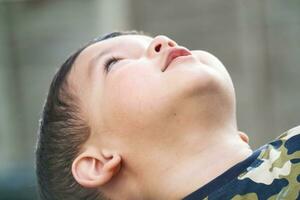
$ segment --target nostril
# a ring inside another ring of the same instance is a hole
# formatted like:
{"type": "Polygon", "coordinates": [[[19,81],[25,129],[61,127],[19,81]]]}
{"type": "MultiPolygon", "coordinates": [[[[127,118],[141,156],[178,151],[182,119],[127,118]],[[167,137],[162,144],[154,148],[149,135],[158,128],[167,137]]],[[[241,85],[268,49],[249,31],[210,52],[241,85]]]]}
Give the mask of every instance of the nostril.
{"type": "Polygon", "coordinates": [[[155,51],[158,52],[159,52],[161,48],[161,44],[159,44],[155,46],[155,51]]]}

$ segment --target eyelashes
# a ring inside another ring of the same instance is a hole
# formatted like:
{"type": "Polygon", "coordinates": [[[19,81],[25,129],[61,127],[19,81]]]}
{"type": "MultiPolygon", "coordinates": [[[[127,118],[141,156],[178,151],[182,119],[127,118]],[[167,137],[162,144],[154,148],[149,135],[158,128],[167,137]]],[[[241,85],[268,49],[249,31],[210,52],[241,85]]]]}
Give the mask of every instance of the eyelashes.
{"type": "Polygon", "coordinates": [[[110,71],[111,67],[112,66],[120,60],[121,59],[113,56],[109,58],[104,62],[104,66],[106,71],[110,71]]]}

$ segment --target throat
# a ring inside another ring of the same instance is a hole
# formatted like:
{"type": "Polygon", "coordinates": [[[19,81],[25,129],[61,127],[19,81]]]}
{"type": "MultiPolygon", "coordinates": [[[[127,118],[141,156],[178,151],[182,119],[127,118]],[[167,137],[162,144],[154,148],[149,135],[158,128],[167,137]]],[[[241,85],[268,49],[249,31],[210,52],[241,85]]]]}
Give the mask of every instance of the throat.
{"type": "MultiPolygon", "coordinates": [[[[152,168],[148,170],[145,168],[144,172],[149,173],[147,179],[146,193],[153,199],[182,199],[194,191],[205,185],[238,163],[244,160],[252,154],[252,151],[248,145],[238,137],[234,137],[230,138],[228,137],[206,146],[207,147],[201,150],[183,154],[179,153],[159,158],[155,164],[147,167],[152,168]]],[[[184,145],[181,149],[185,152],[184,145]]],[[[196,148],[188,148],[194,150],[196,148]]]]}

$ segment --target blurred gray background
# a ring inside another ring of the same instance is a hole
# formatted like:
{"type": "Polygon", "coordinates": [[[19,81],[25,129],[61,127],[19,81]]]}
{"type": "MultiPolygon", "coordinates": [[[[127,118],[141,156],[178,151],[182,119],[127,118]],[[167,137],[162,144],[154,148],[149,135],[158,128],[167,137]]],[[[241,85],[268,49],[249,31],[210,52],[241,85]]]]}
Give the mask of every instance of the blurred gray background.
{"type": "Polygon", "coordinates": [[[300,123],[300,89],[300,0],[151,0],[36,0],[32,1],[0,0],[0,199],[37,199],[35,192],[34,161],[34,153],[38,121],[50,81],[55,71],[71,53],[90,40],[102,34],[116,30],[128,30],[135,29],[144,31],[154,35],[164,34],[190,49],[201,49],[209,51],[215,55],[224,63],[232,77],[235,86],[237,98],[237,114],[239,129],[247,133],[250,138],[250,143],[253,149],[273,139],[286,130],[300,123]]]}

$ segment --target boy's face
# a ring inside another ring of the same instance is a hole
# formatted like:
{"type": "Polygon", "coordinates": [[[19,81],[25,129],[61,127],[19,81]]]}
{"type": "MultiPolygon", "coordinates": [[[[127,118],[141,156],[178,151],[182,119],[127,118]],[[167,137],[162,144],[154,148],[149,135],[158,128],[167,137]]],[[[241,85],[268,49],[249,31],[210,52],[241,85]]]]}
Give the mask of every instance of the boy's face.
{"type": "Polygon", "coordinates": [[[180,131],[183,127],[188,126],[200,120],[205,109],[210,109],[212,113],[217,101],[222,102],[224,107],[234,107],[235,102],[233,85],[230,77],[222,63],[215,57],[207,52],[199,51],[177,51],[178,55],[182,55],[173,60],[167,65],[167,61],[171,51],[177,48],[184,48],[165,36],[152,37],[137,35],[125,35],[98,42],[88,47],[78,57],[71,72],[69,79],[82,103],[83,113],[92,129],[92,134],[101,136],[102,145],[112,145],[117,143],[119,147],[131,145],[131,149],[135,145],[149,143],[166,140],[170,135],[170,131],[180,131]],[[107,72],[104,65],[112,56],[121,60],[111,63],[107,72]],[[163,71],[166,66],[167,70],[163,71]]]}

